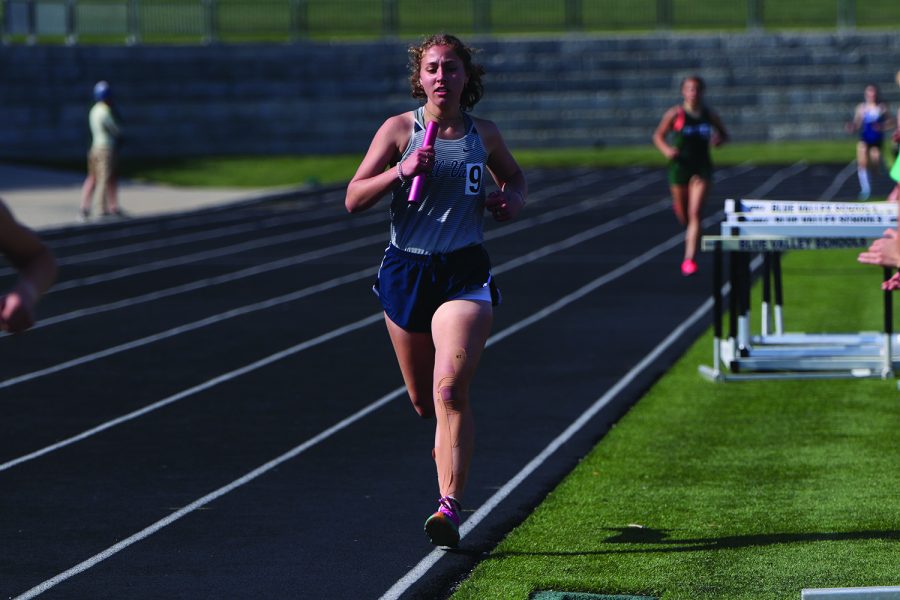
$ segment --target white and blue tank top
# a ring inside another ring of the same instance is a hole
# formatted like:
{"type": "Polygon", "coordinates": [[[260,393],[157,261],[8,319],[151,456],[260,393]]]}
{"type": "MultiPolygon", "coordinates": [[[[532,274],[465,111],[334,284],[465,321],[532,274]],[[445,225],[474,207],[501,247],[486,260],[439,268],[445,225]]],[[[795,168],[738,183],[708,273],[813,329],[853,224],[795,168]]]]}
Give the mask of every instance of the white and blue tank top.
{"type": "MultiPolygon", "coordinates": [[[[464,136],[455,140],[436,139],[435,144],[435,165],[425,181],[421,200],[417,203],[407,202],[412,180],[394,189],[391,205],[390,242],[399,249],[415,254],[427,254],[446,253],[483,242],[484,187],[488,155],[472,119],[463,112],[466,131],[464,136]]],[[[401,161],[423,145],[425,130],[424,108],[420,108],[413,112],[414,120],[410,142],[400,159],[401,161]]]]}
{"type": "Polygon", "coordinates": [[[883,141],[883,133],[882,129],[886,116],[881,105],[874,106],[864,106],[862,113],[862,119],[860,135],[860,139],[864,142],[870,145],[880,145],[883,141]]]}

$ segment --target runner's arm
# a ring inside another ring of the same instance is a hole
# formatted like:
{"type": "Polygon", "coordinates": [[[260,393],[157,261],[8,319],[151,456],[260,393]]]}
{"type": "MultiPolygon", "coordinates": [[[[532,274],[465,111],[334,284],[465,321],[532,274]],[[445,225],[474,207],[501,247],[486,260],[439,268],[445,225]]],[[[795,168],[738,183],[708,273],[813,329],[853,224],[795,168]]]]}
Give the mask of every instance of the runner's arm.
{"type": "Polygon", "coordinates": [[[0,329],[11,332],[22,332],[34,323],[34,308],[41,295],[47,291],[55,279],[57,271],[56,261],[52,254],[36,234],[17,222],[6,206],[0,200],[0,251],[19,272],[19,278],[8,293],[0,299],[0,329]]]}
{"type": "Polygon", "coordinates": [[[678,150],[667,143],[666,136],[671,129],[678,109],[674,107],[667,110],[664,114],[653,135],[652,140],[657,149],[669,160],[677,156],[678,150]]]}

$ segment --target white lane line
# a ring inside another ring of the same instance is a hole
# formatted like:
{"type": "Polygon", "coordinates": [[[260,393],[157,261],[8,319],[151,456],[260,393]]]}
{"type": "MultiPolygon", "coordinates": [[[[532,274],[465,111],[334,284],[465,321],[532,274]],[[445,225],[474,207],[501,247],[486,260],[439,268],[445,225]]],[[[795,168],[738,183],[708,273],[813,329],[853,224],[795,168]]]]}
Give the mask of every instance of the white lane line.
{"type": "MultiPolygon", "coordinates": [[[[29,330],[32,331],[76,319],[95,315],[120,309],[129,308],[140,304],[194,291],[205,290],[213,286],[232,282],[245,278],[323,258],[371,244],[384,242],[384,234],[376,234],[348,242],[323,248],[218,276],[199,280],[121,300],[43,318],[29,330]]],[[[0,332],[0,340],[11,335],[0,332]]],[[[320,286],[329,283],[324,281],[320,286]]]]}
{"type": "Polygon", "coordinates": [[[822,194],[818,199],[818,201],[831,201],[836,195],[845,182],[852,174],[856,172],[856,161],[854,160],[849,163],[835,176],[831,184],[822,194]]]}
{"type": "Polygon", "coordinates": [[[297,447],[250,472],[238,479],[208,494],[135,534],[121,541],[89,559],[17,596],[14,600],[27,600],[47,591],[62,582],[90,568],[139,541],[146,538],[183,517],[199,509],[220,497],[248,483],[283,463],[293,458],[364,417],[395,398],[406,390],[402,387],[397,389],[353,415],[343,420],[297,447]]]}
{"type": "MultiPolygon", "coordinates": [[[[379,408],[405,391],[405,387],[399,387],[361,410],[307,441],[228,484],[200,498],[192,503],[67,570],[45,581],[16,597],[16,600],[26,600],[47,591],[66,580],[93,567],[101,562],[226,494],[246,484],[330,437],[379,408]]],[[[615,270],[616,275],[607,274],[553,303],[552,310],[548,307],[536,313],[523,324],[517,324],[489,338],[486,348],[516,332],[550,315],[601,286],[597,282],[601,280],[606,283],[645,263],[662,252],[659,248],[668,249],[682,241],[682,235],[677,235],[643,255],[643,260],[637,259],[629,261],[630,269],[626,270],[622,267],[615,270]]],[[[383,318],[380,313],[369,318],[379,320],[383,318]]]]}
{"type": "Polygon", "coordinates": [[[526,264],[555,252],[570,248],[599,236],[668,208],[670,200],[667,198],[631,212],[611,221],[593,227],[555,243],[550,244],[508,261],[492,269],[495,274],[499,274],[526,264]]]}
{"type": "MultiPolygon", "coordinates": [[[[492,270],[497,273],[505,272],[537,260],[555,252],[563,250],[660,211],[667,203],[658,202],[555,243],[543,247],[528,254],[499,265],[492,270]]],[[[208,382],[184,391],[75,435],[30,453],[0,464],[0,472],[73,444],[113,427],[143,415],[208,388],[208,382]]],[[[253,304],[165,332],[175,335],[216,322],[231,319],[240,314],[272,307],[320,291],[326,287],[334,287],[365,276],[372,276],[377,271],[376,267],[354,273],[273,299],[253,304]]],[[[75,366],[73,360],[52,368],[30,373],[17,378],[0,382],[0,388],[7,387],[26,381],[25,377],[35,378],[75,366]]],[[[132,349],[140,343],[145,344],[160,340],[162,333],[106,350],[104,356],[86,355],[79,364],[107,356],[114,350],[123,351],[132,349]]],[[[323,335],[293,347],[298,352],[332,339],[332,332],[323,335]]],[[[232,373],[239,372],[243,374],[250,372],[243,368],[220,376],[210,381],[229,381],[232,373]]],[[[357,323],[381,317],[381,313],[377,313],[357,323]]],[[[289,349],[272,356],[283,357],[289,349]]],[[[347,333],[356,329],[345,330],[341,329],[335,330],[347,333]]],[[[270,363],[257,361],[260,367],[270,363]]],[[[619,267],[614,273],[622,271],[623,267],[619,267]]]]}
{"type": "MultiPolygon", "coordinates": [[[[124,244],[86,252],[59,257],[57,261],[60,266],[80,264],[108,258],[117,258],[125,255],[163,248],[170,248],[175,246],[198,242],[214,240],[225,237],[234,236],[245,233],[254,233],[281,226],[286,226],[306,220],[306,215],[301,213],[274,217],[267,217],[257,221],[243,222],[229,226],[164,237],[159,237],[149,240],[124,244]]],[[[339,213],[335,210],[333,217],[340,217],[339,213]]]]}
{"type": "MultiPolygon", "coordinates": [[[[265,216],[266,201],[276,202],[287,197],[285,191],[261,195],[252,199],[245,205],[240,200],[218,208],[218,213],[212,214],[212,208],[199,209],[199,214],[195,211],[175,213],[144,217],[134,221],[121,222],[120,226],[114,229],[105,229],[79,235],[53,239],[46,241],[53,250],[82,245],[119,240],[154,234],[161,235],[176,233],[180,230],[198,226],[221,225],[233,222],[269,218],[278,211],[273,211],[265,216]]],[[[296,192],[307,197],[291,200],[291,213],[302,211],[311,220],[333,215],[334,210],[330,208],[322,208],[339,197],[343,198],[345,191],[341,189],[336,191],[326,191],[312,199],[307,192],[300,190],[296,192]]]]}
{"type": "Polygon", "coordinates": [[[766,181],[757,188],[748,194],[747,197],[762,197],[766,195],[779,184],[785,180],[806,170],[809,166],[805,161],[801,161],[789,167],[780,170],[774,174],[766,181]]]}
{"type": "MultiPolygon", "coordinates": [[[[136,275],[239,253],[303,240],[315,237],[345,231],[349,228],[347,223],[337,221],[332,223],[301,230],[246,241],[216,248],[140,264],[102,273],[97,275],[74,279],[61,282],[48,290],[48,293],[57,293],[71,289],[84,287],[136,275]]],[[[383,217],[378,215],[370,215],[358,220],[354,225],[360,227],[384,221],[383,217]]]]}
{"type": "Polygon", "coordinates": [[[0,465],[0,471],[5,471],[20,464],[34,459],[86,439],[111,428],[132,420],[183,399],[239,377],[305,350],[380,321],[384,318],[381,312],[343,326],[239,368],[223,374],[197,385],[109,421],[69,438],[31,453],[6,462],[0,465]]]}
{"type": "MultiPolygon", "coordinates": [[[[244,233],[254,233],[273,228],[287,226],[308,220],[306,213],[292,213],[277,217],[268,216],[261,219],[218,228],[165,237],[158,237],[152,240],[130,243],[77,254],[57,257],[57,265],[62,266],[78,265],[109,258],[118,258],[125,255],[199,242],[214,240],[225,237],[238,235],[244,233]]],[[[15,272],[10,268],[0,269],[0,276],[15,272]]],[[[331,216],[337,218],[341,216],[337,210],[331,210],[331,216]]],[[[347,227],[345,223],[343,230],[347,227]]]]}
{"type": "Polygon", "coordinates": [[[336,278],[283,295],[233,309],[151,335],[114,346],[45,368],[0,381],[0,390],[45,376],[53,374],[117,354],[144,346],[254,312],[267,309],[290,302],[369,276],[373,276],[378,271],[376,266],[336,278]]]}

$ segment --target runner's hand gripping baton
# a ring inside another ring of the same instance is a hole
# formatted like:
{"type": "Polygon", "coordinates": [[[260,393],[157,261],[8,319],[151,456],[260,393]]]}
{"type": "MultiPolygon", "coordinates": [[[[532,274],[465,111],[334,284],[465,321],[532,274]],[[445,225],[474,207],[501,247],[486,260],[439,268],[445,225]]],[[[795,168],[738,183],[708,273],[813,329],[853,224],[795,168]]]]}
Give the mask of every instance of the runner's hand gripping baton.
{"type": "MultiPolygon", "coordinates": [[[[416,203],[420,201],[421,191],[424,184],[425,174],[419,174],[414,177],[408,198],[408,202],[412,203],[416,203]]],[[[437,135],[437,122],[432,121],[427,124],[423,142],[423,146],[433,146],[437,135]]]]}

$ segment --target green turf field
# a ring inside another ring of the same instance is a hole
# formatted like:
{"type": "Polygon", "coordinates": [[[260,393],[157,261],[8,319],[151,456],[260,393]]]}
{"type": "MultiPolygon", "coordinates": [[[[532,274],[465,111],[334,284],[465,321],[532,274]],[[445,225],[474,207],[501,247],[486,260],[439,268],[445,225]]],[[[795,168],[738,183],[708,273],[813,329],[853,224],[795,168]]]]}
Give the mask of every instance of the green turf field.
{"type": "MultiPolygon", "coordinates": [[[[190,186],[244,187],[253,188],[311,183],[335,183],[350,180],[361,160],[363,155],[337,155],[333,156],[250,156],[193,158],[149,161],[124,159],[122,169],[124,177],[151,182],[190,186]]],[[[714,151],[713,157],[717,165],[735,165],[750,161],[756,164],[790,164],[802,159],[814,163],[848,163],[855,158],[855,140],[849,139],[834,141],[784,142],[774,144],[730,144],[714,151]]],[[[542,150],[512,149],[522,167],[613,167],[638,165],[663,167],[666,161],[657,150],[649,145],[591,149],[579,148],[542,150]]],[[[61,165],[83,170],[81,162],[75,165],[61,165]]]]}
{"type": "MultiPolygon", "coordinates": [[[[803,587],[900,585],[900,445],[896,439],[900,416],[900,397],[895,380],[709,383],[698,375],[697,366],[711,363],[712,334],[705,335],[610,432],[543,504],[484,560],[453,596],[454,600],[499,598],[526,600],[531,592],[547,589],[656,596],[669,600],[798,600],[803,587]]],[[[878,269],[856,264],[854,251],[792,252],[784,261],[787,330],[842,332],[879,329],[882,311],[878,269]],[[797,304],[802,297],[802,311],[789,309],[797,304]]]]}
{"type": "MultiPolygon", "coordinates": [[[[363,154],[315,156],[230,156],[163,159],[130,159],[126,152],[120,163],[120,173],[123,178],[144,182],[182,186],[258,188],[312,184],[331,184],[349,181],[363,158],[363,154]]],[[[755,164],[792,164],[801,160],[814,163],[846,164],[855,159],[855,140],[849,139],[829,141],[825,140],[792,142],[728,144],[713,151],[713,159],[718,166],[736,165],[749,162],[755,164]]],[[[511,149],[522,168],[567,167],[594,167],[598,168],[632,166],[664,167],[666,159],[652,145],[597,148],[511,149]]],[[[73,162],[33,161],[29,163],[82,172],[85,168],[83,160],[73,162]]]]}
{"type": "MultiPolygon", "coordinates": [[[[520,35],[573,32],[710,31],[742,31],[759,27],[771,30],[824,30],[853,27],[886,29],[900,24],[900,4],[893,0],[613,0],[476,0],[453,4],[405,0],[171,0],[74,0],[72,6],[79,42],[118,44],[133,35],[143,43],[199,43],[213,40],[227,42],[281,42],[298,39],[341,40],[395,36],[412,39],[432,31],[451,31],[468,36],[476,34],[520,35]]],[[[65,42],[62,24],[67,2],[44,0],[39,17],[51,23],[39,29],[38,41],[50,44],[65,42]]],[[[6,40],[20,44],[27,40],[20,24],[6,40]]],[[[0,2],[0,21],[4,20],[8,2],[0,2]]]]}

